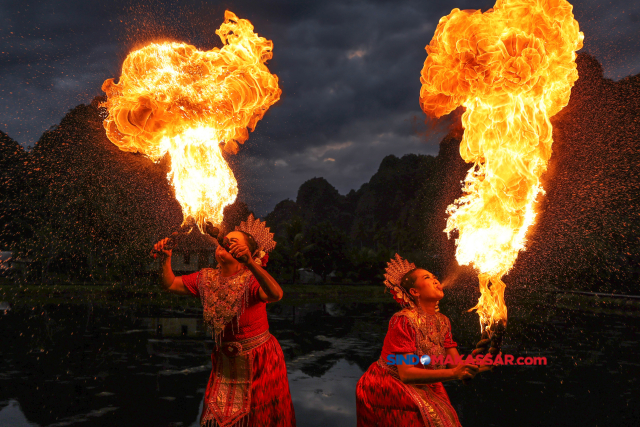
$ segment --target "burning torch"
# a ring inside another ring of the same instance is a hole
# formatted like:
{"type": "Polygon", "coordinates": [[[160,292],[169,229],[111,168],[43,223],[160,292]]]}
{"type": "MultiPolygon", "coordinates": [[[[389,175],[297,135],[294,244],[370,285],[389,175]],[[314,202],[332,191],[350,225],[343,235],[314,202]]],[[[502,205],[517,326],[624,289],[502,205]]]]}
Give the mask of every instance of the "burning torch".
{"type": "Polygon", "coordinates": [[[462,196],[447,208],[448,218],[445,233],[457,231],[456,258],[460,265],[472,265],[478,270],[480,297],[475,309],[479,314],[482,336],[473,354],[499,354],[507,318],[507,309],[504,300],[505,283],[501,280],[513,266],[520,251],[525,248],[527,231],[535,221],[537,197],[544,192],[541,181],[552,152],[552,126],[549,119],[567,105],[572,87],[578,77],[575,52],[582,48],[583,37],[568,1],[540,2],[536,0],[499,0],[493,8],[486,11],[453,9],[451,13],[440,20],[432,40],[426,47],[427,55],[421,74],[420,104],[425,113],[438,118],[463,105],[462,124],[465,130],[460,145],[460,153],[465,161],[472,164],[465,179],[462,196]]]}
{"type": "MultiPolygon", "coordinates": [[[[196,226],[195,220],[190,216],[181,227],[170,235],[167,242],[164,246],[164,250],[172,250],[177,247],[181,238],[192,232],[196,226]]],[[[219,228],[214,226],[210,221],[205,221],[205,233],[211,237],[212,237],[212,242],[216,247],[221,244],[218,239],[220,231],[219,228]]],[[[154,249],[152,249],[151,254],[155,259],[162,252],[154,249]]]]}
{"type": "Polygon", "coordinates": [[[102,105],[109,112],[103,124],[110,141],[124,151],[141,153],[156,162],[169,153],[171,160],[171,169],[168,175],[185,219],[181,228],[170,236],[169,247],[175,247],[180,239],[195,228],[217,239],[214,224],[222,224],[224,208],[235,201],[238,193],[237,181],[224,156],[236,153],[271,105],[278,101],[281,94],[277,76],[270,72],[265,63],[273,56],[273,42],[255,34],[253,25],[247,20],[240,18],[226,10],[224,22],[216,32],[224,47],[203,51],[191,45],[175,42],[152,43],[129,53],[123,64],[119,82],[109,79],[101,86],[108,99],[102,105]]]}

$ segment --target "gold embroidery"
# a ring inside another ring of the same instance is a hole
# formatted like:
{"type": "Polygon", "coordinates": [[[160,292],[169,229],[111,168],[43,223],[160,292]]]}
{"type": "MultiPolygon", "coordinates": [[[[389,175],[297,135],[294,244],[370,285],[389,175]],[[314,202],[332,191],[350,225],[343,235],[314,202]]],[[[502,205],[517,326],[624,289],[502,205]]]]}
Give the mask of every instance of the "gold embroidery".
{"type": "Polygon", "coordinates": [[[249,413],[251,404],[251,388],[253,380],[253,357],[252,350],[266,343],[272,337],[268,330],[258,335],[238,342],[223,342],[221,347],[216,354],[216,367],[215,374],[210,385],[211,389],[211,394],[205,403],[206,408],[201,421],[202,426],[213,424],[222,427],[231,426],[241,420],[245,421],[249,413]],[[236,348],[239,352],[233,353],[236,348]],[[230,354],[228,348],[232,349],[230,354]]]}
{"type": "Polygon", "coordinates": [[[203,317],[206,324],[211,331],[218,345],[225,327],[235,318],[239,318],[244,310],[248,293],[248,287],[252,273],[247,269],[243,269],[235,275],[225,278],[220,276],[220,269],[203,269],[200,274],[199,285],[200,295],[203,307],[203,317]]]}
{"type": "Polygon", "coordinates": [[[207,407],[201,421],[201,425],[205,425],[214,419],[219,427],[230,426],[249,414],[251,397],[251,385],[253,377],[253,357],[251,353],[240,356],[228,357],[222,352],[218,352],[216,359],[216,369],[214,382],[209,400],[205,403],[207,407]]]}
{"type": "Polygon", "coordinates": [[[424,390],[416,387],[415,386],[405,385],[409,394],[420,409],[424,421],[426,426],[444,427],[443,422],[427,399],[424,390]],[[427,420],[432,421],[428,424],[427,420]]]}
{"type": "MultiPolygon", "coordinates": [[[[429,355],[433,359],[427,369],[445,369],[444,360],[446,353],[444,346],[445,336],[449,329],[449,321],[443,314],[427,315],[420,313],[414,309],[404,309],[394,315],[406,317],[416,332],[416,356],[429,355]],[[434,360],[434,356],[443,356],[443,363],[439,363],[434,360]]],[[[440,398],[429,386],[414,386],[403,383],[400,379],[396,366],[390,366],[381,357],[377,364],[388,371],[394,379],[398,381],[420,410],[425,426],[443,427],[448,426],[459,426],[459,422],[454,410],[449,403],[440,398]]]]}
{"type": "Polygon", "coordinates": [[[444,342],[446,334],[449,328],[448,318],[439,312],[434,315],[428,315],[419,313],[414,309],[404,309],[393,316],[403,316],[407,318],[416,332],[416,353],[419,357],[423,355],[429,355],[433,362],[426,368],[431,369],[445,369],[446,365],[435,360],[438,356],[442,356],[443,362],[446,355],[446,351],[444,347],[444,342]]]}
{"type": "Polygon", "coordinates": [[[416,386],[405,384],[400,378],[396,366],[389,366],[381,357],[377,362],[380,367],[385,369],[400,385],[411,398],[419,409],[421,413],[425,426],[447,427],[460,425],[454,410],[449,403],[442,400],[437,394],[433,392],[429,386],[416,386]],[[436,404],[440,412],[445,419],[443,420],[432,404],[436,404]]]}

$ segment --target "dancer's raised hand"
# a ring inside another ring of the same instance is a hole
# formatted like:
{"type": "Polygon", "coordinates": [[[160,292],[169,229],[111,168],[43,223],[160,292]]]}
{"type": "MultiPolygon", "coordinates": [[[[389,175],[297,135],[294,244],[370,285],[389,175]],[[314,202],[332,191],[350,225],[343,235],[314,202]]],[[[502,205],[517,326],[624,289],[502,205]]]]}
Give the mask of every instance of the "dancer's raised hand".
{"type": "Polygon", "coordinates": [[[229,252],[232,256],[240,262],[244,264],[248,264],[252,259],[251,253],[249,249],[246,245],[239,243],[237,239],[233,238],[230,241],[229,252]]]}
{"type": "Polygon", "coordinates": [[[164,238],[156,243],[153,248],[155,252],[164,254],[165,257],[170,258],[172,255],[172,249],[166,249],[165,247],[168,245],[170,238],[164,238]]]}
{"type": "Polygon", "coordinates": [[[479,371],[479,367],[477,365],[465,364],[456,365],[453,369],[453,373],[456,378],[460,380],[467,380],[472,379],[476,376],[479,371]]]}

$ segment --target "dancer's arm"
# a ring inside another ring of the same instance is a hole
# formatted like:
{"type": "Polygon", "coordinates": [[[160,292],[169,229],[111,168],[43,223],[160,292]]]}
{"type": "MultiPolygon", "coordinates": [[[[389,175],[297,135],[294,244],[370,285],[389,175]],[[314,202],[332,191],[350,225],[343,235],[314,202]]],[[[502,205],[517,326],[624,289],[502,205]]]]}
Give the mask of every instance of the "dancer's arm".
{"type": "MultiPolygon", "coordinates": [[[[447,355],[447,356],[451,356],[452,360],[458,360],[459,358],[459,354],[456,348],[449,348],[445,350],[447,355]]],[[[480,373],[492,370],[493,367],[490,365],[480,365],[479,368],[478,373],[480,373]]],[[[452,364],[447,364],[447,368],[453,368],[458,365],[452,364]]]]}
{"type": "Polygon", "coordinates": [[[478,373],[478,366],[474,365],[458,365],[452,368],[436,370],[419,368],[413,365],[403,364],[397,365],[399,376],[402,382],[406,384],[419,385],[455,380],[471,379],[478,373]]]}
{"type": "Polygon", "coordinates": [[[232,240],[229,251],[234,258],[238,259],[244,256],[246,257],[247,261],[243,262],[253,274],[260,285],[259,295],[261,300],[265,302],[276,302],[282,299],[283,293],[282,289],[275,279],[264,269],[253,261],[251,254],[247,246],[236,243],[232,240]]]}
{"type": "Polygon", "coordinates": [[[163,290],[176,294],[183,295],[188,295],[190,293],[183,283],[181,276],[175,276],[171,267],[171,260],[172,250],[167,250],[163,248],[167,243],[169,239],[165,238],[154,245],[154,249],[159,252],[162,252],[163,256],[161,263],[162,270],[161,275],[163,290]]]}

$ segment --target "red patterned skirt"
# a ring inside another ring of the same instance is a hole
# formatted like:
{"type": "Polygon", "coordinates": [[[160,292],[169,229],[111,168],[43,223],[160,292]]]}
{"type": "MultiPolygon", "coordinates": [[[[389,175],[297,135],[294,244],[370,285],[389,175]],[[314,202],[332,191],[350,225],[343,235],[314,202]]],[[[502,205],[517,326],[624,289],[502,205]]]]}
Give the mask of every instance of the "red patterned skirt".
{"type": "Polygon", "coordinates": [[[411,386],[403,383],[388,370],[374,362],[358,382],[356,390],[357,420],[357,427],[395,427],[399,426],[408,427],[461,427],[456,413],[441,382],[422,386],[411,386]]]}
{"type": "Polygon", "coordinates": [[[202,426],[234,427],[238,426],[265,427],[296,427],[295,416],[289,386],[283,352],[276,338],[272,336],[266,342],[242,355],[230,355],[219,350],[212,352],[212,370],[207,387],[201,421],[202,426]]]}

